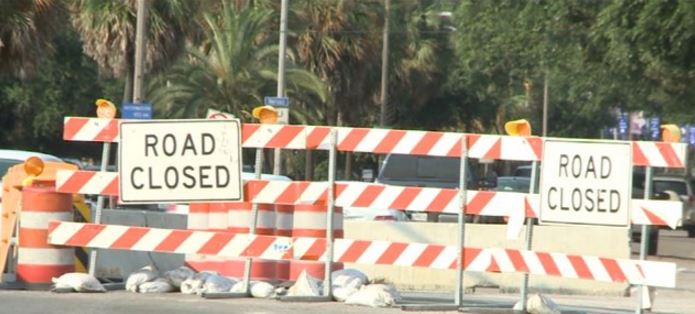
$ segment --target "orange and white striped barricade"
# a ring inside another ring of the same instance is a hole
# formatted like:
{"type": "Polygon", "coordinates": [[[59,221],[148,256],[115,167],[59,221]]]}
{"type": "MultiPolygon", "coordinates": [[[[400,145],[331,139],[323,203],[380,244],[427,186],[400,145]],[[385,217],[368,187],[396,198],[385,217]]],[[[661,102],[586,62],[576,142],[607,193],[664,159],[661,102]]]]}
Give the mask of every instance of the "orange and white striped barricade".
{"type": "MultiPolygon", "coordinates": [[[[293,237],[301,237],[324,238],[327,236],[327,206],[323,205],[294,205],[293,224],[291,235],[293,237]]],[[[316,278],[325,278],[325,266],[323,262],[296,260],[289,260],[289,273],[288,280],[294,281],[298,278],[302,271],[307,271],[308,274],[316,278]]],[[[333,218],[333,236],[336,238],[343,238],[343,219],[341,207],[335,207],[335,215],[333,218]]],[[[343,268],[342,263],[333,263],[332,270],[338,270],[343,268]]]]}
{"type": "Polygon", "coordinates": [[[56,192],[52,184],[42,186],[34,184],[34,186],[24,187],[22,191],[22,210],[19,224],[18,245],[18,254],[16,270],[18,280],[29,286],[36,285],[42,286],[51,284],[53,277],[59,277],[63,274],[75,271],[74,259],[75,249],[67,247],[58,247],[48,243],[48,224],[50,220],[71,221],[73,216],[72,207],[72,195],[56,192]]]}
{"type": "MultiPolygon", "coordinates": [[[[228,219],[228,224],[227,231],[235,233],[249,233],[252,217],[252,204],[248,202],[231,202],[226,204],[228,219]]],[[[253,259],[251,262],[250,279],[271,282],[277,282],[277,261],[273,260],[253,259]]],[[[265,204],[258,204],[258,209],[255,233],[261,235],[275,235],[275,213],[273,205],[265,204]]],[[[225,263],[224,275],[232,277],[241,278],[244,274],[245,259],[227,259],[225,263]]]]}
{"type": "MultiPolygon", "coordinates": [[[[287,205],[275,204],[275,231],[274,235],[279,236],[288,237],[292,237],[294,210],[294,205],[287,205]]],[[[290,280],[290,260],[278,260],[276,263],[276,272],[277,280],[282,282],[290,280]]]]}
{"type": "MultiPolygon", "coordinates": [[[[466,158],[526,161],[540,161],[543,157],[543,139],[538,137],[524,137],[419,131],[352,128],[336,128],[316,126],[300,126],[245,124],[242,130],[242,146],[249,148],[272,148],[337,150],[349,152],[364,152],[381,154],[390,153],[432,156],[460,157],[465,162],[466,158]]],[[[538,217],[538,195],[518,193],[500,194],[489,194],[481,193],[471,198],[471,191],[467,191],[463,185],[456,191],[422,189],[416,197],[410,198],[416,190],[404,191],[404,198],[392,201],[404,207],[410,203],[409,210],[422,204],[428,204],[426,209],[421,207],[418,211],[450,211],[456,213],[525,217],[538,217]],[[495,201],[507,197],[516,199],[514,205],[501,208],[490,208],[495,201]],[[426,198],[433,193],[440,193],[428,203],[426,198]]],[[[632,152],[632,163],[636,166],[684,167],[685,145],[676,143],[631,142],[632,152]]],[[[632,223],[661,224],[673,225],[675,214],[665,214],[668,210],[662,210],[661,206],[675,207],[669,202],[655,203],[651,201],[640,202],[632,199],[632,223]]],[[[84,128],[82,118],[66,118],[65,139],[93,141],[114,141],[107,136],[113,132],[113,125],[105,125],[97,132],[92,126],[84,128]]],[[[320,184],[309,183],[305,192],[298,196],[299,201],[291,202],[286,200],[286,195],[298,195],[292,192],[280,197],[272,204],[307,204],[307,196],[320,190],[320,184]]],[[[325,190],[326,196],[317,196],[330,204],[335,201],[337,205],[343,205],[339,202],[341,187],[330,180],[325,190]]],[[[253,203],[261,203],[263,191],[251,194],[253,203]]],[[[327,260],[331,260],[332,249],[327,245],[327,260]]],[[[380,188],[375,185],[367,187],[370,193],[380,188]]],[[[387,197],[383,199],[376,198],[375,202],[389,202],[387,197]]],[[[334,243],[331,238],[333,234],[329,232],[328,244],[334,243]]],[[[334,164],[329,167],[329,177],[334,168],[334,164]]]]}
{"type": "MultiPolygon", "coordinates": [[[[49,224],[49,243],[56,245],[171,253],[215,255],[233,257],[253,257],[277,260],[290,258],[311,261],[327,261],[327,240],[323,238],[285,237],[206,231],[167,229],[54,221],[49,224]]],[[[647,285],[657,287],[676,287],[676,263],[587,256],[573,254],[542,252],[514,249],[465,247],[462,261],[465,271],[484,272],[518,272],[550,276],[647,285]]],[[[393,265],[411,267],[425,267],[437,269],[455,269],[457,264],[457,246],[422,243],[410,243],[345,239],[335,239],[335,262],[371,265],[393,265]]]]}

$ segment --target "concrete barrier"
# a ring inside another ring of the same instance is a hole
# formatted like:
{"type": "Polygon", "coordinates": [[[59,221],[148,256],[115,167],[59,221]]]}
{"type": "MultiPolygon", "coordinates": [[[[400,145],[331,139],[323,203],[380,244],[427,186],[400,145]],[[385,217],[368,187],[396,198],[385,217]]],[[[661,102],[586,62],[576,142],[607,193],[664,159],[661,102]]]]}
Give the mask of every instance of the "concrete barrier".
{"type": "MultiPolygon", "coordinates": [[[[183,265],[185,255],[178,254],[117,250],[100,250],[98,256],[96,265],[95,274],[98,278],[126,279],[129,274],[138,269],[149,264],[154,264],[161,272],[177,268],[183,265]]],[[[186,215],[165,213],[150,211],[118,209],[104,209],[102,212],[102,223],[106,224],[136,226],[161,228],[182,229],[186,229],[186,215]]]]}
{"type": "MultiPolygon", "coordinates": [[[[554,252],[620,258],[630,258],[628,230],[623,228],[588,226],[534,226],[533,251],[554,252]]],[[[407,242],[434,243],[456,245],[456,223],[433,223],[415,222],[399,223],[384,221],[372,221],[344,220],[345,238],[368,240],[383,240],[407,242]]],[[[454,290],[455,270],[443,270],[423,268],[412,268],[395,266],[346,264],[346,268],[355,268],[363,271],[373,278],[383,278],[403,289],[428,290],[454,290]]],[[[531,292],[624,296],[628,293],[628,284],[606,283],[586,280],[530,275],[529,288],[531,292]]],[[[511,241],[506,239],[506,225],[484,224],[466,224],[465,234],[466,246],[477,247],[522,248],[524,244],[523,237],[523,229],[519,239],[511,241]]],[[[518,291],[522,278],[522,274],[516,273],[510,274],[467,272],[464,278],[464,283],[467,288],[496,286],[505,292],[518,291]]]]}

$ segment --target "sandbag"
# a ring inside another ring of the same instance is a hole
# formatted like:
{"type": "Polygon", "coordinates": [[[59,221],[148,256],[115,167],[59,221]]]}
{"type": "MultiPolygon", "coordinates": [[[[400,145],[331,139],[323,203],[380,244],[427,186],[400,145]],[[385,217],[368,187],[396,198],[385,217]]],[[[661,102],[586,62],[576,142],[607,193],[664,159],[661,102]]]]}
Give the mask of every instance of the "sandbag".
{"type": "MultiPolygon", "coordinates": [[[[528,297],[527,302],[527,313],[532,314],[561,314],[557,305],[553,300],[546,296],[539,294],[535,294],[528,297]]],[[[522,306],[521,301],[518,301],[513,308],[516,311],[522,311],[522,306]]]]}
{"type": "Polygon", "coordinates": [[[217,275],[217,272],[204,271],[199,273],[195,274],[190,278],[185,280],[181,283],[180,290],[183,294],[195,294],[202,293],[203,287],[207,278],[214,275],[217,275]]]}
{"type": "Polygon", "coordinates": [[[341,287],[337,286],[333,286],[332,294],[334,299],[335,300],[339,302],[345,302],[350,296],[359,291],[359,289],[351,286],[341,287]]]}
{"type": "Polygon", "coordinates": [[[361,305],[373,307],[386,307],[394,305],[401,300],[400,295],[393,286],[385,284],[372,284],[363,286],[360,290],[352,294],[345,300],[345,304],[361,305]]]}
{"type": "Polygon", "coordinates": [[[126,282],[125,289],[132,292],[137,292],[138,287],[143,283],[154,280],[158,277],[158,271],[154,265],[148,265],[134,272],[129,275],[126,282]]]}
{"type": "Polygon", "coordinates": [[[201,294],[204,292],[209,293],[219,293],[226,292],[230,291],[233,286],[237,283],[238,279],[232,279],[222,276],[214,274],[216,275],[211,275],[206,278],[204,283],[202,289],[196,293],[201,294]]]}
{"type": "Polygon", "coordinates": [[[287,296],[321,296],[320,281],[308,275],[305,269],[300,275],[294,285],[290,287],[287,293],[287,296]]]}
{"type": "Polygon", "coordinates": [[[356,269],[341,269],[343,270],[338,270],[331,273],[332,284],[334,289],[338,287],[352,287],[358,290],[363,285],[368,283],[368,276],[362,272],[356,269]]]}
{"type": "Polygon", "coordinates": [[[166,293],[171,292],[175,290],[175,288],[167,279],[163,278],[158,278],[153,281],[143,283],[138,286],[138,293],[166,293]]]}
{"type": "Polygon", "coordinates": [[[88,274],[82,273],[67,273],[62,275],[58,278],[52,278],[52,282],[54,283],[54,288],[60,289],[63,288],[71,288],[77,292],[105,292],[106,290],[100,282],[94,277],[88,274]]]}
{"type": "Polygon", "coordinates": [[[182,266],[178,268],[164,273],[164,278],[168,280],[171,285],[176,288],[180,288],[182,282],[193,277],[195,275],[195,271],[186,266],[182,266]]]}
{"type": "Polygon", "coordinates": [[[266,282],[260,281],[256,282],[251,283],[251,287],[250,292],[252,297],[257,298],[268,298],[274,295],[274,290],[275,290],[274,286],[266,282]]]}

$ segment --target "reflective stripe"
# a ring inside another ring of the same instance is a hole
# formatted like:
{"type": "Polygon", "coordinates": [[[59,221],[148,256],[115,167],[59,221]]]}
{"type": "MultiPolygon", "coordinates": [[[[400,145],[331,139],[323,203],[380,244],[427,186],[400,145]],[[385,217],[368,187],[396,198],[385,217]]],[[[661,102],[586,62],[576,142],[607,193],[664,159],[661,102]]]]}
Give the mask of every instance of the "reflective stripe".
{"type": "Polygon", "coordinates": [[[74,265],[74,248],[60,249],[29,248],[28,248],[20,248],[18,254],[18,264],[29,264],[52,265],[74,265]]]}
{"type": "Polygon", "coordinates": [[[67,221],[72,221],[73,217],[72,212],[39,212],[23,211],[21,214],[20,224],[20,228],[43,229],[48,229],[48,222],[52,220],[67,221]]]}

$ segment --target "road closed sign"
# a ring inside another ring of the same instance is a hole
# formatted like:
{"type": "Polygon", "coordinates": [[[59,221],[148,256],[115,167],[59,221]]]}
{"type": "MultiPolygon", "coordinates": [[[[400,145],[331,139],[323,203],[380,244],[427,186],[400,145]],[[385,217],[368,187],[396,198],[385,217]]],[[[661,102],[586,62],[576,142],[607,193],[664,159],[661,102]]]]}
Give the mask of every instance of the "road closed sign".
{"type": "Polygon", "coordinates": [[[242,198],[240,120],[170,120],[124,121],[120,124],[119,171],[120,196],[122,203],[170,203],[224,201],[238,201],[242,198]]]}
{"type": "Polygon", "coordinates": [[[632,160],[631,144],[627,142],[605,142],[575,141],[548,139],[544,143],[540,191],[541,200],[540,217],[541,223],[558,223],[618,226],[628,226],[630,219],[629,211],[631,198],[632,160]]]}

